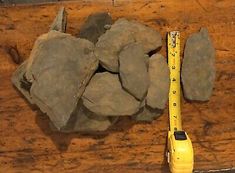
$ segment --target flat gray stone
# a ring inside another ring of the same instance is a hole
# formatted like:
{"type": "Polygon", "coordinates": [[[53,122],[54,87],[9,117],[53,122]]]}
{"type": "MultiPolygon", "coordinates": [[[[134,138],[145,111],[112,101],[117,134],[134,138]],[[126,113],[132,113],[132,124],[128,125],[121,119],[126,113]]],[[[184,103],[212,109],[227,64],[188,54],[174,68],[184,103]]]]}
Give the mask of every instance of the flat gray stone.
{"type": "Polygon", "coordinates": [[[105,33],[107,27],[112,24],[112,18],[108,13],[104,12],[100,12],[96,13],[89,15],[84,24],[81,26],[80,31],[78,35],[79,38],[84,38],[94,43],[96,43],[97,42],[99,37],[104,33],[105,33]]]}
{"type": "Polygon", "coordinates": [[[57,15],[54,20],[50,27],[50,31],[53,30],[65,33],[66,32],[67,20],[67,14],[64,7],[63,7],[58,11],[57,15]]]}
{"type": "MultiPolygon", "coordinates": [[[[68,133],[73,132],[92,133],[105,131],[106,130],[117,121],[118,117],[113,117],[113,118],[101,116],[95,114],[91,112],[86,108],[83,106],[81,101],[79,101],[77,108],[72,114],[68,122],[65,127],[61,128],[59,132],[63,132],[68,133]]],[[[58,131],[57,129],[52,126],[52,130],[58,131]]]]}
{"type": "Polygon", "coordinates": [[[27,80],[25,76],[27,63],[27,60],[23,62],[16,70],[13,74],[11,80],[14,85],[24,96],[32,105],[33,103],[33,101],[31,97],[29,91],[30,93],[30,89],[32,84],[29,82],[27,80]]]}
{"type": "Polygon", "coordinates": [[[100,64],[106,69],[112,72],[118,72],[119,68],[118,61],[118,55],[121,49],[125,46],[130,43],[132,43],[135,41],[133,36],[129,30],[124,27],[125,28],[122,28],[118,25],[115,22],[110,29],[111,30],[106,31],[105,34],[101,35],[99,38],[97,44],[96,42],[95,53],[96,57],[100,60],[100,64]]]}
{"type": "Polygon", "coordinates": [[[118,59],[118,55],[122,48],[129,44],[134,42],[138,42],[143,46],[144,52],[144,53],[148,53],[152,50],[160,48],[162,44],[162,39],[160,33],[156,31],[151,28],[139,23],[135,21],[129,21],[125,19],[121,19],[117,20],[106,33],[100,36],[97,43],[96,44],[95,53],[97,57],[100,61],[100,64],[106,69],[112,72],[118,72],[119,68],[118,59]]]}
{"type": "Polygon", "coordinates": [[[57,129],[64,127],[69,119],[72,112],[76,109],[77,103],[83,93],[88,82],[98,66],[98,61],[94,55],[93,51],[95,46],[90,42],[88,40],[76,38],[70,35],[55,31],[50,31],[50,32],[39,37],[34,46],[27,64],[26,77],[27,80],[32,83],[30,90],[31,96],[34,102],[41,110],[47,114],[57,129]]]}
{"type": "Polygon", "coordinates": [[[139,100],[143,100],[143,99],[147,92],[149,85],[149,77],[147,67],[145,54],[141,44],[137,43],[131,43],[123,48],[119,55],[119,67],[120,77],[123,88],[124,88],[132,95],[139,100]]]}
{"type": "Polygon", "coordinates": [[[155,119],[161,116],[163,112],[162,110],[158,109],[153,109],[147,106],[146,106],[142,108],[139,112],[132,116],[133,119],[138,122],[151,122],[155,119]]]}
{"type": "Polygon", "coordinates": [[[131,95],[127,92],[123,90],[117,74],[112,74],[108,72],[103,72],[105,73],[97,73],[93,76],[86,89],[82,97],[83,103],[86,108],[98,115],[103,116],[122,116],[131,115],[135,113],[140,109],[141,103],[138,101],[131,95]]]}
{"type": "Polygon", "coordinates": [[[162,38],[160,34],[161,33],[157,31],[152,28],[142,24],[136,21],[133,20],[129,22],[132,24],[130,24],[132,32],[134,33],[134,36],[135,40],[141,44],[142,44],[143,48],[145,53],[148,53],[153,50],[161,48],[162,44],[162,38]]]}
{"type": "Polygon", "coordinates": [[[205,101],[209,100],[209,99],[212,94],[214,83],[216,70],[215,69],[215,50],[212,44],[212,42],[209,36],[206,28],[201,28],[200,32],[190,35],[186,42],[184,53],[184,57],[182,67],[182,71],[181,75],[183,87],[184,97],[189,100],[201,101],[205,101]]]}
{"type": "Polygon", "coordinates": [[[146,100],[146,104],[150,107],[154,109],[164,109],[165,107],[165,105],[168,99],[169,91],[170,80],[169,77],[169,69],[165,59],[162,55],[158,54],[155,54],[151,56],[149,60],[149,68],[148,73],[149,71],[150,84],[147,95],[146,100]]]}

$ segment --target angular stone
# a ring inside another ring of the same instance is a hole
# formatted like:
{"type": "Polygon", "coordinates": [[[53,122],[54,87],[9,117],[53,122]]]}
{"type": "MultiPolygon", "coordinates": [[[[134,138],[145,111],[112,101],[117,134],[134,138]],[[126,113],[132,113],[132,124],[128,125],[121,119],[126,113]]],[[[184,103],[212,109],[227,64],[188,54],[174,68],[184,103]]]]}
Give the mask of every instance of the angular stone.
{"type": "Polygon", "coordinates": [[[41,110],[47,114],[57,129],[65,126],[70,117],[70,116],[75,109],[78,101],[85,89],[85,87],[98,66],[98,61],[93,53],[94,45],[90,42],[88,40],[76,38],[70,35],[55,31],[50,31],[50,32],[39,37],[34,46],[27,64],[26,77],[27,80],[32,83],[30,91],[31,96],[34,102],[41,110]]]}
{"type": "Polygon", "coordinates": [[[170,82],[169,75],[169,69],[165,59],[162,55],[158,54],[153,54],[149,60],[149,72],[150,84],[147,95],[146,100],[146,104],[150,107],[154,109],[164,109],[165,107],[165,105],[168,99],[169,89],[170,82]]]}
{"type": "Polygon", "coordinates": [[[86,89],[82,97],[84,106],[94,113],[99,115],[102,116],[120,116],[131,115],[135,113],[140,109],[141,103],[135,99],[135,98],[125,91],[123,90],[117,74],[112,74],[108,72],[103,72],[105,73],[97,73],[93,76],[86,89]]]}
{"type": "Polygon", "coordinates": [[[158,109],[153,109],[147,106],[146,106],[139,111],[139,112],[132,116],[133,119],[139,122],[150,122],[159,117],[160,117],[163,112],[162,110],[158,109]]]}
{"type": "Polygon", "coordinates": [[[112,72],[118,72],[119,68],[118,67],[118,55],[122,48],[131,43],[136,42],[138,42],[143,45],[144,53],[148,53],[152,50],[160,48],[162,44],[162,39],[160,33],[146,26],[135,21],[129,21],[125,19],[121,19],[117,20],[105,34],[101,35],[96,44],[95,53],[100,62],[103,67],[112,72]]]}
{"type": "Polygon", "coordinates": [[[119,66],[120,77],[123,88],[124,88],[131,94],[139,100],[142,100],[143,98],[146,94],[148,89],[149,83],[149,77],[147,69],[146,60],[145,54],[141,44],[137,43],[132,43],[123,48],[119,55],[119,62],[120,68],[119,66]]]}
{"type": "Polygon", "coordinates": [[[149,53],[151,51],[156,49],[160,49],[162,45],[162,38],[159,32],[158,32],[152,28],[144,25],[136,21],[131,21],[131,22],[130,26],[132,27],[131,29],[134,34],[135,40],[135,41],[141,43],[143,47],[145,53],[149,53]]]}
{"type": "Polygon", "coordinates": [[[66,32],[67,20],[67,14],[64,7],[63,7],[58,11],[57,15],[54,20],[50,27],[50,31],[53,30],[54,30],[65,33],[66,32]]]}
{"type": "Polygon", "coordinates": [[[190,100],[203,101],[208,101],[212,93],[215,77],[216,70],[215,72],[215,50],[212,44],[212,42],[209,36],[206,28],[201,28],[200,32],[190,35],[187,40],[184,52],[184,57],[182,67],[182,71],[181,75],[183,87],[184,97],[190,100]]]}
{"type": "Polygon", "coordinates": [[[130,43],[132,43],[135,41],[133,36],[130,32],[130,31],[125,28],[121,28],[114,23],[110,29],[111,30],[106,31],[106,33],[100,36],[97,43],[96,44],[95,53],[96,57],[100,60],[100,64],[106,69],[112,72],[118,72],[119,68],[118,61],[118,55],[121,49],[125,46],[130,43]]]}
{"type": "Polygon", "coordinates": [[[81,26],[80,31],[78,35],[78,37],[87,39],[88,40],[94,43],[96,43],[97,42],[99,37],[106,31],[106,27],[112,24],[112,18],[108,13],[104,12],[98,12],[100,13],[96,13],[89,15],[87,19],[83,25],[81,26]]]}
{"type": "Polygon", "coordinates": [[[27,60],[23,62],[16,70],[13,74],[11,80],[12,82],[15,86],[24,96],[32,105],[33,103],[33,101],[31,97],[29,91],[30,93],[30,90],[32,83],[28,82],[25,76],[27,63],[27,60]]]}

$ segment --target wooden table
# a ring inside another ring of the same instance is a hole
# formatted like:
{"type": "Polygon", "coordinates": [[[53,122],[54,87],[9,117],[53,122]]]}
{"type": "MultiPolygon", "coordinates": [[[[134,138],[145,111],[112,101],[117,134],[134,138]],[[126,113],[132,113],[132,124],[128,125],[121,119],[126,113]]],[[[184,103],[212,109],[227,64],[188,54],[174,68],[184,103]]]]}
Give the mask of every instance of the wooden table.
{"type": "Polygon", "coordinates": [[[46,5],[30,6],[0,7],[0,172],[75,172],[94,173],[103,172],[131,172],[135,173],[150,172],[167,172],[167,167],[164,157],[165,144],[168,125],[168,110],[164,110],[164,115],[150,124],[136,124],[127,118],[119,122],[116,126],[104,134],[90,136],[75,134],[62,134],[51,131],[48,125],[48,118],[44,115],[34,106],[30,106],[20,93],[13,87],[10,80],[12,73],[18,66],[7,52],[6,47],[16,46],[23,61],[28,58],[34,42],[38,36],[48,31],[49,27],[59,7],[65,6],[68,13],[68,27],[67,32],[75,35],[85,19],[90,13],[100,11],[109,11],[114,19],[125,17],[129,19],[135,19],[160,31],[164,39],[163,46],[161,53],[165,56],[166,48],[165,36],[167,31],[180,30],[182,38],[182,49],[188,35],[199,30],[201,26],[207,27],[216,49],[216,61],[217,75],[213,95],[208,103],[190,103],[183,100],[182,105],[183,127],[189,134],[192,140],[195,154],[195,170],[204,170],[230,168],[235,167],[235,43],[235,4],[233,0],[228,0],[162,1],[114,1],[114,4],[108,1],[88,1],[70,2],[46,5]]]}

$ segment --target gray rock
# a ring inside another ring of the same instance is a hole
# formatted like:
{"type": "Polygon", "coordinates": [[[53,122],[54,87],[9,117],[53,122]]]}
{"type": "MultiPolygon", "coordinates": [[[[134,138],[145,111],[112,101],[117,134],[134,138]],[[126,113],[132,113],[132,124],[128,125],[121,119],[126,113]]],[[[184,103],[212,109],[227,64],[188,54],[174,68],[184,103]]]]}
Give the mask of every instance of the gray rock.
{"type": "Polygon", "coordinates": [[[147,95],[146,100],[146,104],[150,107],[154,109],[164,109],[165,107],[165,105],[168,99],[169,89],[170,82],[169,75],[169,69],[165,59],[162,55],[158,54],[153,54],[149,60],[149,72],[150,84],[147,95]]]}
{"type": "Polygon", "coordinates": [[[143,98],[146,94],[148,89],[149,83],[149,77],[147,69],[146,60],[145,54],[141,44],[137,43],[132,43],[123,48],[119,55],[119,67],[120,77],[123,88],[124,88],[131,94],[139,100],[142,100],[143,98]]]}
{"type": "Polygon", "coordinates": [[[58,11],[57,15],[54,20],[50,27],[50,31],[53,30],[55,30],[61,32],[66,32],[67,18],[67,14],[64,7],[63,7],[58,11]]]}
{"type": "Polygon", "coordinates": [[[121,49],[125,46],[130,43],[132,43],[135,41],[133,36],[130,31],[125,28],[120,28],[115,22],[110,29],[111,30],[106,31],[106,33],[100,36],[97,43],[96,42],[95,53],[96,57],[100,60],[100,64],[106,69],[112,72],[118,72],[119,68],[118,61],[118,55],[121,49]]]}
{"type": "Polygon", "coordinates": [[[15,86],[24,96],[32,105],[33,103],[33,101],[31,97],[29,91],[30,93],[30,90],[32,83],[28,82],[25,76],[27,63],[27,60],[23,62],[16,70],[13,74],[11,80],[12,82],[15,86]]]}
{"type": "Polygon", "coordinates": [[[120,116],[131,115],[135,113],[140,109],[141,103],[135,99],[135,98],[125,91],[123,90],[117,74],[113,74],[106,72],[102,73],[97,73],[93,76],[86,89],[82,97],[84,106],[96,114],[104,116],[120,116]]]}
{"type": "Polygon", "coordinates": [[[150,122],[159,117],[160,117],[163,112],[162,110],[158,109],[153,109],[147,106],[143,107],[145,108],[142,108],[139,112],[132,116],[132,118],[138,122],[150,122]]]}
{"type": "Polygon", "coordinates": [[[30,91],[31,96],[34,102],[41,110],[47,114],[57,129],[65,126],[70,117],[70,116],[77,106],[77,102],[83,93],[88,82],[98,66],[98,61],[93,53],[94,45],[90,42],[88,40],[76,38],[70,35],[55,31],[50,31],[50,32],[39,37],[34,46],[27,64],[26,77],[27,80],[32,83],[30,91]]]}
{"type": "MultiPolygon", "coordinates": [[[[66,125],[62,129],[61,127],[60,132],[70,133],[71,132],[79,132],[90,133],[101,132],[106,130],[117,121],[118,117],[113,117],[113,118],[101,116],[95,114],[91,112],[86,108],[83,106],[81,101],[79,101],[77,108],[73,113],[70,118],[66,125]]],[[[58,131],[57,129],[52,126],[51,125],[53,131],[58,131]]]]}
{"type": "Polygon", "coordinates": [[[141,43],[143,47],[145,53],[148,53],[153,50],[161,48],[162,44],[162,38],[159,32],[158,32],[152,28],[149,27],[137,22],[138,21],[131,21],[130,23],[131,29],[134,34],[135,41],[141,43]]]}
{"type": "Polygon", "coordinates": [[[182,67],[182,71],[181,75],[184,95],[186,99],[200,101],[208,101],[212,93],[215,77],[215,50],[209,37],[208,32],[206,28],[201,28],[200,32],[192,34],[187,40],[184,52],[184,57],[182,67]]]}
{"type": "Polygon", "coordinates": [[[94,43],[96,43],[97,42],[99,37],[106,31],[106,27],[112,24],[112,19],[110,15],[108,13],[104,12],[98,12],[100,13],[96,13],[89,15],[87,19],[80,29],[80,31],[78,37],[87,39],[88,40],[94,43]]]}
{"type": "Polygon", "coordinates": [[[125,19],[118,19],[105,34],[101,35],[96,44],[95,53],[103,67],[112,72],[118,72],[119,68],[118,67],[118,55],[122,48],[131,43],[136,42],[138,42],[143,45],[144,53],[148,53],[152,50],[160,48],[162,44],[162,39],[160,33],[150,28],[135,21],[129,21],[125,19]]]}

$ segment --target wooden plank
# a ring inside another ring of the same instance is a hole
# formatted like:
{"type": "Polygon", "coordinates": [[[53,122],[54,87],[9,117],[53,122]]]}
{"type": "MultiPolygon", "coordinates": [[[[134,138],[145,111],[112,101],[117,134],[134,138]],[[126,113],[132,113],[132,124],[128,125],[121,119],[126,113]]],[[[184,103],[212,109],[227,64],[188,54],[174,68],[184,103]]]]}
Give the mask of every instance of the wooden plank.
{"type": "Polygon", "coordinates": [[[48,118],[33,106],[29,105],[19,92],[11,85],[10,78],[12,73],[18,65],[14,63],[6,51],[5,46],[16,46],[23,60],[29,56],[34,42],[39,35],[48,31],[49,26],[61,4],[66,7],[68,14],[68,33],[75,35],[84,20],[91,12],[102,11],[108,11],[116,19],[122,17],[130,19],[135,19],[160,31],[164,39],[164,45],[161,52],[165,56],[165,36],[167,31],[176,29],[181,31],[182,41],[182,48],[188,35],[198,30],[202,26],[207,26],[216,50],[216,64],[217,72],[214,92],[209,102],[203,103],[190,103],[183,100],[182,106],[183,126],[190,136],[192,140],[195,153],[195,170],[204,170],[230,168],[235,167],[235,73],[235,46],[234,42],[235,36],[235,7],[233,0],[217,1],[208,1],[204,0],[190,1],[148,1],[144,2],[135,0],[129,2],[115,1],[114,6],[108,1],[85,1],[35,6],[28,6],[0,8],[0,172],[166,172],[167,168],[164,158],[165,142],[168,125],[167,110],[165,110],[164,115],[150,124],[136,124],[128,119],[122,120],[105,134],[90,136],[75,134],[62,134],[51,131],[48,126],[48,118]]]}

